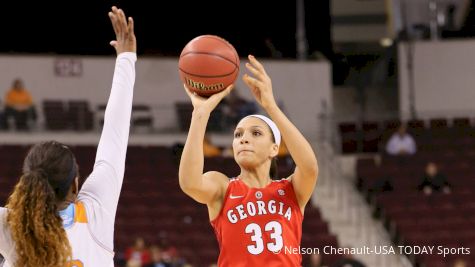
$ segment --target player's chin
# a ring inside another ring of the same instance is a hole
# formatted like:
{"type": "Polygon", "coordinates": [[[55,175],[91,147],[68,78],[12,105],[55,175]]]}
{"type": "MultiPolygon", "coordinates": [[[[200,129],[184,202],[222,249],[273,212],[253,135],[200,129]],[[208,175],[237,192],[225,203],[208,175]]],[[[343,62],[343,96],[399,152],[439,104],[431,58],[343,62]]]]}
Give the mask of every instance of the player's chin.
{"type": "Polygon", "coordinates": [[[251,168],[256,165],[254,157],[246,155],[238,155],[234,157],[239,166],[246,169],[251,168]]]}

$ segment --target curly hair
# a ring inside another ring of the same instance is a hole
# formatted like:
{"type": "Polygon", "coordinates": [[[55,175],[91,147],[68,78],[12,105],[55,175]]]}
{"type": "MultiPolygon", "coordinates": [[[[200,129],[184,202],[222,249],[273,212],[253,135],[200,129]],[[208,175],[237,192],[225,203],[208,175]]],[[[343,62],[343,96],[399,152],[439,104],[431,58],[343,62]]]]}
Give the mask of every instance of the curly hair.
{"type": "MultiPolygon", "coordinates": [[[[68,176],[71,172],[71,166],[76,164],[74,156],[68,147],[56,142],[45,142],[32,147],[24,161],[23,168],[23,173],[13,192],[9,198],[6,207],[8,208],[7,223],[11,231],[12,237],[15,242],[15,246],[17,258],[14,267],[42,266],[47,267],[64,267],[72,257],[72,250],[60,217],[58,213],[58,204],[64,201],[71,186],[68,176]]],[[[77,167],[75,170],[74,177],[77,177],[77,167]]]]}

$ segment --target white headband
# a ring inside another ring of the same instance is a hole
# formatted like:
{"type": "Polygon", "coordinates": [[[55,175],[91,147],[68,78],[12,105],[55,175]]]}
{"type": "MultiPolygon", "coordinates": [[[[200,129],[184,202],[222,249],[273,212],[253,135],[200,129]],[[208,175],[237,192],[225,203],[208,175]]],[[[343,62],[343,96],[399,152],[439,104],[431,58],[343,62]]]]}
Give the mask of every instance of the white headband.
{"type": "Polygon", "coordinates": [[[265,116],[261,115],[253,114],[255,115],[250,115],[246,117],[255,117],[260,119],[266,123],[270,128],[273,134],[275,141],[275,143],[279,146],[280,146],[281,140],[281,134],[277,126],[272,120],[265,116]]]}

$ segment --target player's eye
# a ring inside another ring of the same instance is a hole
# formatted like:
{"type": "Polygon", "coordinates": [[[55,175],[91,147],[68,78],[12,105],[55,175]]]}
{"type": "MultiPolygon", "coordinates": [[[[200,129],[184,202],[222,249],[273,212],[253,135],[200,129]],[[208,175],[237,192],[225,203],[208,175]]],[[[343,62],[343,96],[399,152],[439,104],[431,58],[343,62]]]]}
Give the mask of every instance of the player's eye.
{"type": "Polygon", "coordinates": [[[259,131],[253,131],[253,135],[256,136],[260,136],[263,134],[259,131]]]}

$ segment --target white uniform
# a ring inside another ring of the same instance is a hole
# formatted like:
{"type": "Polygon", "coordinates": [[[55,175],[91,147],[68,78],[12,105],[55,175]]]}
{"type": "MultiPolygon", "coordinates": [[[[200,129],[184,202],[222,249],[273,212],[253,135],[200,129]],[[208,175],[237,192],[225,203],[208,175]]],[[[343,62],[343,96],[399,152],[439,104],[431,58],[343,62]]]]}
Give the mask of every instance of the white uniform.
{"type": "MultiPolygon", "coordinates": [[[[83,185],[76,203],[71,208],[74,212],[74,218],[69,227],[65,227],[73,252],[73,260],[67,267],[113,267],[113,248],[114,226],[116,211],[123,180],[127,146],[128,142],[135,73],[136,54],[131,52],[122,53],[117,57],[111,91],[105,114],[104,126],[98,147],[93,171],[83,185]]],[[[5,258],[4,267],[12,267],[16,259],[14,244],[10,231],[6,223],[6,208],[0,208],[0,252],[5,258]]]]}

